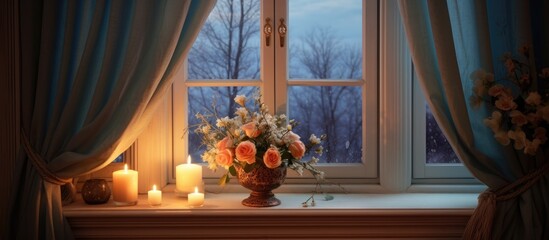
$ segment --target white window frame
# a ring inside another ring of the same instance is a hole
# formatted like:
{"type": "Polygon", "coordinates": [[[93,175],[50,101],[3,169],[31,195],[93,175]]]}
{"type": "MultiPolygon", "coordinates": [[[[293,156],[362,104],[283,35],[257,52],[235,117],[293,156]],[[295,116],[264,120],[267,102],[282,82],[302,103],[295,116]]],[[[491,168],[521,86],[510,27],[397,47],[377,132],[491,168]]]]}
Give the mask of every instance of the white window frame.
{"type": "Polygon", "coordinates": [[[426,117],[425,98],[418,81],[416,75],[413,75],[413,113],[413,149],[419,149],[413,152],[413,177],[415,181],[420,182],[439,182],[440,179],[459,179],[463,182],[475,182],[474,178],[464,165],[459,163],[439,164],[426,164],[426,117]],[[429,181],[425,180],[430,179],[429,181]]]}
{"type": "MultiPolygon", "coordinates": [[[[364,0],[364,2],[377,4],[378,23],[372,31],[377,32],[374,46],[379,48],[373,53],[380,57],[376,62],[378,71],[376,72],[377,92],[374,118],[367,113],[364,122],[370,121],[377,126],[377,131],[366,136],[363,141],[376,143],[376,156],[367,156],[378,162],[377,167],[371,167],[370,171],[375,172],[377,177],[356,179],[340,178],[333,179],[333,182],[340,183],[349,193],[356,192],[380,193],[395,192],[479,192],[485,189],[485,185],[459,181],[419,182],[412,177],[413,163],[413,124],[412,105],[413,101],[412,66],[411,59],[396,0],[364,0]]],[[[175,166],[184,162],[187,151],[183,136],[183,123],[187,123],[186,109],[180,109],[172,103],[183,103],[186,107],[186,85],[177,80],[185,78],[186,63],[176,77],[172,91],[166,99],[165,106],[155,117],[156,124],[148,129],[139,139],[148,139],[151,135],[167,137],[165,142],[146,147],[161,155],[158,160],[154,162],[154,156],[149,157],[150,161],[142,161],[140,156],[135,156],[136,168],[140,170],[139,175],[140,192],[145,193],[149,185],[158,184],[168,191],[174,188],[175,166]]],[[[314,179],[290,179],[276,191],[295,192],[310,192],[314,187],[314,179]]],[[[217,192],[217,177],[222,173],[211,174],[212,171],[204,167],[206,188],[217,192]]],[[[230,183],[223,191],[228,192],[246,190],[230,183]]],[[[272,97],[267,91],[264,93],[266,103],[273,107],[272,97]]],[[[254,81],[244,81],[240,80],[236,83],[240,86],[252,86],[254,81]]],[[[267,76],[262,76],[263,81],[258,84],[268,84],[267,76]]],[[[146,152],[141,149],[143,144],[138,144],[136,152],[146,152]]],[[[205,86],[214,86],[214,82],[204,81],[205,86]]],[[[263,53],[261,62],[263,57],[273,53],[263,53]]],[[[261,27],[265,17],[261,17],[261,27]]],[[[272,2],[275,0],[267,0],[263,2],[272,2]]],[[[201,83],[195,81],[190,85],[201,83]]],[[[264,70],[263,74],[270,74],[264,70]]]]}

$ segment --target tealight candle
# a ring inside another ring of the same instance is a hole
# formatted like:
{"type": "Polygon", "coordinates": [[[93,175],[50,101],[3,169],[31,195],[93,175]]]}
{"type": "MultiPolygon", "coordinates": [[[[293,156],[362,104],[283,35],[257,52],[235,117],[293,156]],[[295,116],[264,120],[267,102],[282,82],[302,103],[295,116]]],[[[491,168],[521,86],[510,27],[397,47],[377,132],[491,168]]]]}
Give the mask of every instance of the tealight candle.
{"type": "Polygon", "coordinates": [[[148,201],[150,205],[155,206],[160,205],[162,201],[162,191],[156,189],[156,185],[153,185],[153,189],[148,191],[148,201]]]}
{"type": "Polygon", "coordinates": [[[138,194],[138,172],[133,170],[128,170],[127,164],[124,165],[124,170],[120,170],[113,172],[113,191],[112,189],[113,200],[115,204],[120,206],[133,205],[137,204],[138,194]]]}
{"type": "Polygon", "coordinates": [[[175,193],[179,196],[187,197],[187,194],[192,192],[194,187],[201,185],[202,181],[202,166],[195,164],[191,164],[191,155],[188,156],[187,164],[181,164],[176,167],[176,186],[175,193]]]}
{"type": "Polygon", "coordinates": [[[203,205],[204,201],[204,194],[198,192],[198,187],[195,187],[194,189],[194,193],[189,193],[188,196],[188,202],[189,206],[195,207],[199,207],[203,205]]]}

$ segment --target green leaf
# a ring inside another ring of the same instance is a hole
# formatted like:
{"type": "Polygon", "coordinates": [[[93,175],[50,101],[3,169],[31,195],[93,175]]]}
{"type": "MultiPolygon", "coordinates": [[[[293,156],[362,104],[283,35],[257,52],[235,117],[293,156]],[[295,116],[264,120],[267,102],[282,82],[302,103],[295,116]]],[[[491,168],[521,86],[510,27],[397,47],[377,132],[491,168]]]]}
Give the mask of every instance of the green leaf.
{"type": "Polygon", "coordinates": [[[328,194],[324,194],[324,200],[327,201],[333,200],[335,198],[333,196],[328,194]]]}
{"type": "Polygon", "coordinates": [[[237,174],[236,170],[234,166],[235,165],[233,165],[229,167],[229,172],[232,176],[236,176],[237,174]]]}
{"type": "Polygon", "coordinates": [[[218,184],[222,186],[223,186],[230,181],[229,173],[228,172],[224,174],[219,180],[218,184]]]}
{"type": "Polygon", "coordinates": [[[255,163],[253,164],[245,164],[244,167],[244,171],[247,173],[251,172],[255,167],[255,163]]]}

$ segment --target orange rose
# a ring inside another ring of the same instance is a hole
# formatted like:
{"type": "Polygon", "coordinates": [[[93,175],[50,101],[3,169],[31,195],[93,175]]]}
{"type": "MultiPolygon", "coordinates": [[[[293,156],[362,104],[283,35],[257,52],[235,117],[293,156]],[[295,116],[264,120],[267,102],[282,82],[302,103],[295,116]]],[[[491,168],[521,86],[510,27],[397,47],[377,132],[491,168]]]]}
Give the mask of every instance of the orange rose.
{"type": "Polygon", "coordinates": [[[233,142],[231,138],[229,137],[225,137],[217,143],[216,148],[217,146],[218,150],[224,150],[228,148],[232,148],[233,144],[233,142]]]}
{"type": "Polygon", "coordinates": [[[306,150],[305,145],[300,141],[298,140],[289,145],[289,150],[290,152],[293,157],[297,159],[301,159],[303,156],[306,150]]]}
{"type": "Polygon", "coordinates": [[[216,163],[224,167],[228,167],[232,165],[233,161],[233,154],[231,150],[229,149],[219,150],[216,156],[216,163]]]}
{"type": "Polygon", "coordinates": [[[260,135],[261,133],[261,132],[256,126],[255,122],[250,122],[241,126],[241,129],[245,131],[246,136],[251,137],[249,138],[254,138],[260,135]]]}
{"type": "Polygon", "coordinates": [[[254,144],[252,142],[248,141],[244,141],[239,144],[236,148],[236,158],[240,161],[244,161],[248,163],[248,164],[252,164],[255,162],[256,148],[254,144]]]}
{"type": "Polygon", "coordinates": [[[265,164],[267,167],[272,169],[277,167],[281,165],[281,157],[279,151],[275,148],[269,148],[265,153],[263,157],[263,160],[265,164]]]}

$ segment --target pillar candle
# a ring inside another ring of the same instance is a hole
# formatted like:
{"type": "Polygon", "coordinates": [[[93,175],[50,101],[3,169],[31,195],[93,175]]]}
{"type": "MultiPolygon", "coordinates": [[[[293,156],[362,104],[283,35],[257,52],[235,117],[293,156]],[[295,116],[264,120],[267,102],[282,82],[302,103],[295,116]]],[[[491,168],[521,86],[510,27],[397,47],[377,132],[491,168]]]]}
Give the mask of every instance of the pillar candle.
{"type": "Polygon", "coordinates": [[[113,172],[113,191],[112,189],[113,200],[115,204],[120,206],[129,205],[134,205],[137,203],[138,195],[138,172],[133,170],[128,170],[127,164],[124,165],[124,170],[120,170],[113,172]]]}
{"type": "Polygon", "coordinates": [[[202,166],[195,164],[191,164],[191,157],[189,156],[186,164],[181,164],[176,167],[176,192],[178,196],[187,197],[187,194],[192,192],[194,187],[202,184],[202,166]]]}
{"type": "Polygon", "coordinates": [[[149,191],[148,192],[148,201],[150,205],[155,206],[160,205],[162,201],[162,191],[156,189],[156,185],[153,185],[153,189],[149,191]]]}
{"type": "Polygon", "coordinates": [[[199,207],[203,205],[204,201],[204,194],[198,192],[198,187],[195,187],[194,189],[194,193],[189,193],[188,196],[188,202],[189,206],[194,207],[199,207]]]}

